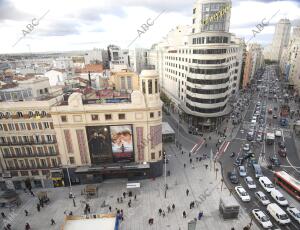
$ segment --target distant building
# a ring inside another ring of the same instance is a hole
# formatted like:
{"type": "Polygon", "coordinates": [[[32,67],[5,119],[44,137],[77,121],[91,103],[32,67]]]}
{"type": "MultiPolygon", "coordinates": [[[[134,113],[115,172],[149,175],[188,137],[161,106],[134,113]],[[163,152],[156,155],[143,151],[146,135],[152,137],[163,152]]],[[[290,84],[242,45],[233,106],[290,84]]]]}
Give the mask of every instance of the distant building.
{"type": "Polygon", "coordinates": [[[64,85],[66,80],[67,80],[67,72],[65,70],[53,69],[48,71],[44,74],[49,80],[50,86],[60,85],[64,85]]]}
{"type": "Polygon", "coordinates": [[[127,66],[128,68],[131,67],[130,59],[129,55],[129,51],[127,49],[123,50],[119,47],[114,45],[109,45],[108,48],[108,57],[110,69],[112,65],[117,64],[123,64],[127,66]]]}

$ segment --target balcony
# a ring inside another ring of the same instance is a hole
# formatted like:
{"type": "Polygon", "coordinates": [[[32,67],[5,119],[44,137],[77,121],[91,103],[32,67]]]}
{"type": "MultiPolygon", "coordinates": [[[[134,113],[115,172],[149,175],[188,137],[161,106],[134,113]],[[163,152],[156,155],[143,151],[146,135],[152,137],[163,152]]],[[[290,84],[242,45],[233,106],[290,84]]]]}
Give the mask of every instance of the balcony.
{"type": "Polygon", "coordinates": [[[24,142],[26,141],[19,142],[21,141],[11,142],[0,142],[0,146],[11,146],[26,145],[34,145],[49,144],[54,144],[58,142],[55,140],[51,140],[53,141],[38,141],[40,142],[34,141],[28,141],[24,142]]]}
{"type": "Polygon", "coordinates": [[[24,153],[16,155],[11,155],[3,154],[3,158],[26,158],[41,157],[49,157],[58,156],[59,154],[58,152],[54,152],[52,153],[47,153],[31,154],[24,154],[24,153]]]}
{"type": "Polygon", "coordinates": [[[24,167],[7,167],[7,171],[22,170],[44,170],[55,169],[59,169],[59,168],[58,164],[57,166],[42,166],[40,165],[35,167],[31,166],[27,167],[28,166],[24,167]]]}

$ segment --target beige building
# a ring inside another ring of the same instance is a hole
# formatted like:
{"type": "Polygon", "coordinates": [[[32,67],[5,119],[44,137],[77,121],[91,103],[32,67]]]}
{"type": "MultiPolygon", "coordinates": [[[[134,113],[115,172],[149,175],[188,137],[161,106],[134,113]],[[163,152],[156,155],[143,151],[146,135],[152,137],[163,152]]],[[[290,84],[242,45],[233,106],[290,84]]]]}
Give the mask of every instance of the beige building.
{"type": "Polygon", "coordinates": [[[119,91],[122,90],[139,90],[139,79],[137,74],[129,70],[125,69],[117,72],[112,72],[110,79],[111,84],[114,89],[119,91]]]}
{"type": "MultiPolygon", "coordinates": [[[[145,178],[159,176],[162,172],[162,142],[161,138],[162,126],[161,127],[162,118],[160,94],[159,89],[158,76],[155,71],[148,70],[144,70],[139,77],[132,73],[116,73],[113,78],[115,83],[116,89],[123,89],[122,84],[119,80],[126,77],[125,86],[132,89],[132,93],[124,94],[119,94],[114,92],[112,98],[110,93],[103,94],[100,99],[90,96],[84,97],[79,93],[73,93],[68,99],[68,101],[51,108],[51,113],[57,138],[64,174],[66,177],[68,168],[72,183],[80,183],[99,182],[106,178],[120,177],[139,178],[145,178]],[[131,77],[130,84],[128,84],[128,77],[131,77]]],[[[66,179],[64,183],[69,183],[66,179]]]]}
{"type": "Polygon", "coordinates": [[[44,187],[63,186],[58,146],[52,119],[50,113],[50,107],[61,101],[62,97],[55,94],[51,94],[50,82],[46,83],[45,78],[38,78],[32,77],[13,85],[14,87],[5,89],[0,91],[0,160],[2,171],[2,177],[0,180],[1,189],[19,189],[33,187],[44,187]]]}

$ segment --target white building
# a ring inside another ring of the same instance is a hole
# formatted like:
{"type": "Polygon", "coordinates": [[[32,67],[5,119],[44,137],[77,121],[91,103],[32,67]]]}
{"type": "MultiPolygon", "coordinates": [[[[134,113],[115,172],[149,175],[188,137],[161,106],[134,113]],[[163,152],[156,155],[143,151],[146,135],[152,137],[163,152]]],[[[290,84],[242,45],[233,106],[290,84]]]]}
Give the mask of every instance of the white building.
{"type": "Polygon", "coordinates": [[[45,78],[46,76],[49,80],[50,85],[53,86],[60,85],[64,85],[65,80],[67,80],[67,72],[64,70],[55,69],[55,70],[53,69],[45,73],[45,78]]]}
{"type": "Polygon", "coordinates": [[[148,49],[140,48],[134,48],[136,49],[132,50],[129,51],[130,61],[132,71],[136,72],[137,74],[141,73],[141,70],[144,69],[148,68],[148,49]]]}
{"type": "Polygon", "coordinates": [[[59,69],[69,69],[73,68],[74,64],[73,66],[73,61],[71,57],[58,57],[60,58],[56,58],[53,62],[53,67],[59,69]]]}
{"type": "Polygon", "coordinates": [[[96,64],[103,63],[104,61],[104,54],[106,51],[102,49],[96,48],[95,48],[92,50],[87,51],[84,57],[85,64],[96,64]]]}
{"type": "Polygon", "coordinates": [[[291,25],[290,20],[286,19],[281,19],[276,25],[274,34],[272,44],[265,49],[264,54],[265,58],[271,60],[276,61],[280,61],[281,55],[284,47],[288,45],[290,34],[291,29],[291,25]]]}
{"type": "Polygon", "coordinates": [[[243,57],[243,41],[237,38],[229,32],[231,1],[227,0],[215,1],[217,0],[197,0],[194,5],[193,12],[193,22],[192,26],[180,26],[170,32],[162,42],[153,46],[149,56],[149,63],[154,64],[160,76],[160,81],[162,90],[173,101],[175,108],[179,108],[183,114],[183,118],[192,126],[204,131],[213,130],[223,117],[228,114],[230,110],[227,105],[229,97],[238,90],[240,80],[243,57]],[[204,23],[205,18],[210,21],[204,23]],[[219,14],[218,18],[214,17],[219,14]]]}
{"type": "Polygon", "coordinates": [[[129,55],[129,51],[127,49],[123,50],[119,47],[114,45],[109,45],[108,48],[108,55],[109,63],[110,67],[112,64],[123,64],[127,65],[128,68],[131,67],[130,59],[129,55]]]}

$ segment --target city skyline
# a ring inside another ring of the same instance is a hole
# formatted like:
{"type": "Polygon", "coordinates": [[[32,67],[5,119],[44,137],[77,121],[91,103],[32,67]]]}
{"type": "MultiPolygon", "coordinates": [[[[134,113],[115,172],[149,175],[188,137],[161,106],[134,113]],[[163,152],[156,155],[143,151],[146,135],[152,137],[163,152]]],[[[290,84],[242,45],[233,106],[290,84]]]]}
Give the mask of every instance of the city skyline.
{"type": "MultiPolygon", "coordinates": [[[[167,1],[154,1],[150,3],[146,1],[124,1],[120,0],[112,1],[90,1],[88,5],[83,7],[81,1],[72,1],[72,5],[64,1],[39,2],[34,0],[24,2],[16,0],[5,0],[0,3],[2,34],[6,34],[1,39],[0,53],[44,52],[58,51],[89,50],[95,48],[104,48],[111,43],[126,49],[132,41],[137,38],[129,48],[141,47],[150,48],[152,44],[159,42],[173,29],[178,25],[192,25],[192,10],[195,0],[190,0],[183,2],[174,0],[172,6],[167,5],[167,1]],[[142,26],[148,22],[152,23],[140,35],[138,31],[143,31],[142,26]],[[159,14],[161,16],[152,22],[159,14]],[[119,9],[116,5],[123,6],[119,9]]],[[[264,46],[270,43],[275,29],[275,24],[282,18],[287,18],[291,20],[292,26],[299,25],[300,19],[296,17],[300,9],[300,1],[232,1],[230,31],[246,41],[253,36],[252,30],[257,30],[256,26],[265,18],[267,20],[280,10],[272,19],[267,27],[250,41],[259,43],[264,46]]]]}

